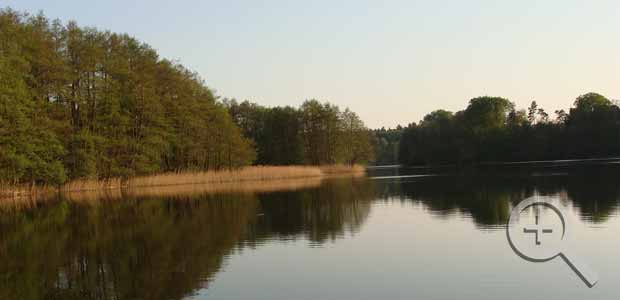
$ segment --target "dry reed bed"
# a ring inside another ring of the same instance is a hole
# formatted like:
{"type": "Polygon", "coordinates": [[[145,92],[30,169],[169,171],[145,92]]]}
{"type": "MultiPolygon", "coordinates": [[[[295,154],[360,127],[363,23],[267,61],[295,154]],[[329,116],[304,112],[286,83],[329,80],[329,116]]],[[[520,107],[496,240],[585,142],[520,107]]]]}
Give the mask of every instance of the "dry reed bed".
{"type": "Polygon", "coordinates": [[[326,166],[257,166],[247,167],[236,170],[231,170],[200,172],[186,172],[168,173],[135,177],[124,181],[118,178],[103,180],[76,180],[68,183],[57,189],[48,186],[32,188],[27,186],[12,187],[5,185],[0,186],[0,204],[6,204],[12,206],[21,204],[32,205],[31,199],[42,199],[49,198],[59,192],[71,199],[79,201],[88,201],[96,199],[115,198],[121,198],[125,195],[138,196],[159,196],[209,193],[242,192],[246,193],[259,192],[267,192],[283,190],[292,190],[320,185],[322,178],[344,176],[362,176],[366,173],[364,166],[334,165],[326,166]]]}
{"type": "Polygon", "coordinates": [[[231,170],[200,172],[191,172],[167,173],[155,175],[136,177],[129,180],[126,185],[131,188],[136,187],[169,186],[174,185],[201,184],[216,184],[236,182],[261,181],[307,178],[316,177],[322,177],[323,173],[320,168],[308,166],[255,166],[238,169],[240,170],[231,170]]]}
{"type": "Polygon", "coordinates": [[[30,198],[39,195],[44,194],[53,193],[57,190],[55,188],[47,185],[43,186],[39,186],[33,187],[29,185],[13,185],[0,184],[0,200],[5,199],[9,199],[30,198]]]}
{"type": "Polygon", "coordinates": [[[30,194],[30,190],[28,187],[20,186],[14,186],[6,185],[2,184],[1,186],[0,184],[0,198],[4,199],[5,198],[17,198],[28,195],[30,194]]]}
{"type": "Polygon", "coordinates": [[[74,192],[64,193],[63,197],[71,201],[83,203],[90,203],[104,200],[117,201],[125,198],[160,197],[167,197],[171,198],[180,197],[189,197],[205,195],[230,193],[247,194],[283,191],[294,191],[307,188],[319,187],[323,178],[315,177],[312,178],[292,179],[268,181],[258,181],[248,182],[241,185],[237,183],[232,182],[217,184],[200,184],[178,185],[143,187],[130,188],[117,191],[100,191],[74,192]]]}
{"type": "Polygon", "coordinates": [[[14,210],[17,211],[24,209],[35,207],[38,203],[38,199],[43,199],[56,194],[56,189],[49,186],[40,186],[33,188],[27,185],[21,185],[15,186],[0,184],[0,211],[14,210]]]}
{"type": "Polygon", "coordinates": [[[306,188],[317,187],[321,185],[322,177],[310,177],[308,178],[289,179],[262,181],[255,181],[247,182],[241,185],[235,182],[225,182],[217,185],[209,184],[197,184],[183,185],[163,186],[143,188],[134,188],[127,190],[127,195],[136,196],[162,196],[185,195],[211,194],[226,193],[260,193],[280,191],[293,191],[306,188]]]}
{"type": "Polygon", "coordinates": [[[122,180],[119,178],[113,178],[104,180],[85,179],[75,180],[67,183],[60,188],[60,192],[72,192],[93,191],[106,190],[119,189],[123,187],[122,180]]]}
{"type": "Polygon", "coordinates": [[[35,208],[40,201],[39,198],[33,197],[28,197],[12,198],[7,197],[1,198],[0,205],[0,212],[13,211],[21,211],[27,209],[35,208]]]}

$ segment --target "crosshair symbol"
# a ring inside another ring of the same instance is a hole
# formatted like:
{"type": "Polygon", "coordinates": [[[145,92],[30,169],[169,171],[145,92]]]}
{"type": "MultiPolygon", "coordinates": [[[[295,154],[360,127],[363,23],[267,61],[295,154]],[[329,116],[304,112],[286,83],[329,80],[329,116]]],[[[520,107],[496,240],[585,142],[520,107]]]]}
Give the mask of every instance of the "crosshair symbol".
{"type": "Polygon", "coordinates": [[[539,215],[535,215],[535,225],[530,227],[528,226],[524,227],[523,232],[526,233],[534,233],[535,237],[535,244],[540,246],[541,242],[539,239],[540,235],[541,237],[543,233],[553,233],[553,230],[550,228],[544,228],[540,225],[539,224],[539,215]]]}
{"type": "Polygon", "coordinates": [[[552,197],[545,197],[536,195],[520,202],[512,209],[506,229],[507,238],[510,246],[515,253],[524,259],[533,262],[545,262],[560,256],[588,287],[593,287],[598,281],[598,275],[594,272],[586,265],[578,260],[576,255],[568,248],[565,239],[568,229],[566,221],[562,212],[559,207],[555,205],[556,199],[552,197]],[[555,214],[561,223],[561,230],[557,230],[554,225],[552,230],[550,224],[542,227],[539,223],[539,207],[545,207],[551,209],[551,212],[555,214]],[[536,220],[535,225],[520,223],[520,215],[529,208],[536,208],[536,220]],[[533,246],[530,237],[527,233],[534,233],[537,242],[533,246]],[[541,245],[540,238],[545,234],[545,245],[541,245]]]}

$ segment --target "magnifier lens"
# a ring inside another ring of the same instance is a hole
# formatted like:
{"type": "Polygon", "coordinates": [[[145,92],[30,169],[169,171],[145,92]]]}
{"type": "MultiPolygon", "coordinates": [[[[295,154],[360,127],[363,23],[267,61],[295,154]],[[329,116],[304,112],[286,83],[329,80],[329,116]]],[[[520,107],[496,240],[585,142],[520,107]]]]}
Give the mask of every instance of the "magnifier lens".
{"type": "Polygon", "coordinates": [[[563,226],[562,219],[558,216],[554,210],[543,206],[536,206],[534,207],[529,207],[522,211],[519,217],[519,222],[510,224],[510,237],[514,245],[521,254],[533,260],[542,261],[553,259],[562,252],[563,241],[563,226]]]}
{"type": "Polygon", "coordinates": [[[514,208],[511,213],[507,229],[507,236],[511,247],[518,255],[527,260],[537,262],[543,262],[560,256],[583,281],[589,287],[594,286],[598,280],[598,276],[584,263],[566,247],[567,224],[562,212],[553,203],[550,199],[534,197],[523,200],[514,208]]]}

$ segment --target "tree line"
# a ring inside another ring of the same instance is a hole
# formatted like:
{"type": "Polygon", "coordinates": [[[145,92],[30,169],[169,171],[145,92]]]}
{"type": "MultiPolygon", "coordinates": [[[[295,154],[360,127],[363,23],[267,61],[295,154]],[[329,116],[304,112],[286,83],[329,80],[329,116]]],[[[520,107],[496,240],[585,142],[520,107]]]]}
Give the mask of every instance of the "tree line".
{"type": "Polygon", "coordinates": [[[314,100],[306,101],[300,108],[284,107],[265,108],[248,102],[220,101],[198,75],[176,62],[160,58],[154,49],[130,36],[79,26],[74,22],[51,21],[41,14],[35,16],[3,8],[0,12],[0,183],[62,184],[70,179],[123,177],[181,170],[215,170],[257,164],[289,165],[298,164],[362,163],[372,159],[373,151],[368,131],[357,115],[350,110],[314,100]]]}
{"type": "Polygon", "coordinates": [[[389,128],[387,129],[383,127],[382,128],[373,130],[374,137],[375,157],[373,164],[378,165],[395,165],[399,163],[399,157],[398,159],[399,149],[399,144],[403,130],[402,126],[398,125],[395,129],[389,128]]]}
{"type": "Polygon", "coordinates": [[[58,21],[51,21],[41,15],[32,16],[7,9],[0,12],[0,181],[15,183],[28,182],[59,184],[74,178],[102,178],[187,169],[211,170],[246,165],[254,161],[255,153],[250,140],[243,136],[228,114],[226,107],[218,101],[197,74],[172,61],[159,58],[155,50],[127,35],[78,27],[73,21],[65,25],[58,21]]]}
{"type": "Polygon", "coordinates": [[[400,164],[411,165],[465,164],[484,162],[496,162],[571,159],[620,156],[620,108],[609,99],[597,93],[587,93],[576,98],[570,111],[559,110],[555,111],[556,118],[551,119],[548,113],[534,101],[528,109],[516,110],[514,104],[507,99],[499,97],[478,97],[470,100],[466,109],[455,113],[444,110],[436,110],[425,116],[419,124],[413,123],[404,128],[399,145],[398,157],[400,164]]]}
{"type": "Polygon", "coordinates": [[[228,108],[233,120],[241,129],[244,135],[254,141],[257,153],[256,164],[265,165],[281,165],[304,164],[316,165],[335,164],[356,164],[367,163],[374,159],[374,146],[372,133],[364,124],[357,114],[348,109],[341,110],[338,106],[328,103],[322,103],[316,100],[307,100],[298,108],[288,106],[284,107],[266,107],[247,101],[239,102],[234,99],[224,99],[224,103],[228,108]]]}

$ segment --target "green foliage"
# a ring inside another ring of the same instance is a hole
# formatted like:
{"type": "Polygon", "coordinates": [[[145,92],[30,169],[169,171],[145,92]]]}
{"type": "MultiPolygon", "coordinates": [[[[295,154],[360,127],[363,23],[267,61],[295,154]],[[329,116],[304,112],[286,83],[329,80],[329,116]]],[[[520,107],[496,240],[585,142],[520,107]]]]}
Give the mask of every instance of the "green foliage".
{"type": "Polygon", "coordinates": [[[458,164],[497,161],[520,161],[566,159],[613,156],[620,155],[620,108],[603,96],[592,92],[578,97],[574,103],[575,107],[571,109],[569,114],[562,110],[556,111],[557,119],[552,123],[547,113],[534,102],[529,106],[527,114],[525,110],[515,110],[513,104],[506,99],[497,97],[481,97],[472,99],[466,110],[454,114],[441,110],[433,112],[425,117],[419,125],[413,124],[404,129],[399,149],[399,161],[403,164],[458,164]]]}
{"type": "Polygon", "coordinates": [[[220,103],[197,75],[178,64],[159,59],[155,50],[129,36],[79,27],[73,21],[64,26],[59,22],[49,22],[43,15],[31,16],[8,10],[0,10],[0,181],[15,183],[25,182],[60,184],[70,178],[104,178],[116,176],[127,176],[185,169],[199,169],[203,170],[240,167],[251,163],[256,156],[251,141],[244,137],[231,118],[226,108],[220,103]]]}
{"type": "Polygon", "coordinates": [[[340,163],[351,164],[363,164],[374,160],[373,136],[356,114],[348,109],[341,111],[339,107],[328,103],[322,103],[316,100],[305,101],[299,109],[288,107],[278,107],[268,108],[246,101],[239,103],[233,99],[224,101],[233,119],[246,136],[253,140],[257,148],[258,157],[255,163],[262,165],[276,165],[307,164],[316,165],[340,163]]]}
{"type": "Polygon", "coordinates": [[[574,103],[575,108],[571,108],[570,113],[566,118],[566,127],[568,137],[579,142],[574,145],[573,153],[578,156],[605,156],[618,155],[620,152],[620,108],[605,97],[599,94],[593,93],[588,93],[577,98],[574,103]]]}
{"type": "Polygon", "coordinates": [[[7,9],[0,12],[0,181],[15,183],[28,182],[61,184],[68,179],[123,177],[167,171],[235,168],[254,163],[279,165],[300,164],[363,163],[372,160],[374,153],[371,134],[356,115],[347,109],[342,113],[337,106],[312,100],[307,102],[299,109],[288,107],[265,108],[249,102],[224,101],[220,103],[197,74],[174,62],[160,59],[154,49],[129,36],[80,27],[74,21],[64,25],[57,21],[51,22],[42,15],[31,16],[7,9]]]}
{"type": "Polygon", "coordinates": [[[575,109],[574,107],[574,112],[578,111],[581,112],[591,112],[600,109],[604,109],[612,105],[611,101],[610,101],[605,97],[599,94],[595,93],[588,93],[577,97],[574,103],[575,109]]]}
{"type": "Polygon", "coordinates": [[[478,132],[482,133],[491,130],[503,127],[505,125],[508,114],[515,106],[505,98],[484,96],[476,98],[470,100],[469,105],[463,113],[466,122],[471,130],[478,133],[478,132]]]}
{"type": "Polygon", "coordinates": [[[340,141],[339,159],[350,165],[361,163],[366,163],[375,159],[375,155],[374,148],[372,144],[372,134],[365,126],[362,120],[353,112],[346,108],[339,116],[339,122],[341,125],[342,137],[340,141]]]}
{"type": "Polygon", "coordinates": [[[302,142],[301,129],[301,125],[299,121],[300,113],[294,108],[288,107],[275,107],[267,110],[265,116],[265,125],[258,149],[261,156],[259,160],[265,164],[274,165],[289,165],[302,164],[304,161],[304,150],[302,142]]]}
{"type": "Polygon", "coordinates": [[[465,154],[460,152],[466,149],[460,145],[464,137],[469,135],[460,124],[465,123],[462,113],[455,115],[453,113],[443,110],[437,110],[425,116],[423,121],[419,125],[413,124],[409,125],[403,132],[403,137],[400,143],[399,155],[399,159],[402,164],[433,164],[456,163],[460,159],[464,159],[465,154]]]}
{"type": "Polygon", "coordinates": [[[403,128],[399,125],[394,129],[387,129],[383,128],[375,130],[373,130],[373,139],[375,150],[375,154],[376,156],[373,162],[376,165],[391,165],[398,164],[399,160],[398,155],[401,137],[403,132],[403,128]]]}
{"type": "Polygon", "coordinates": [[[327,164],[333,164],[338,162],[338,150],[342,142],[339,127],[339,117],[340,111],[338,107],[327,103],[322,104],[318,101],[313,99],[304,102],[300,108],[301,114],[301,124],[305,158],[306,163],[314,165],[327,164]]]}

